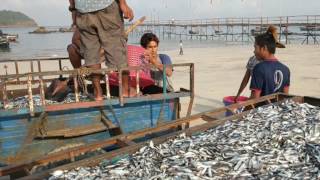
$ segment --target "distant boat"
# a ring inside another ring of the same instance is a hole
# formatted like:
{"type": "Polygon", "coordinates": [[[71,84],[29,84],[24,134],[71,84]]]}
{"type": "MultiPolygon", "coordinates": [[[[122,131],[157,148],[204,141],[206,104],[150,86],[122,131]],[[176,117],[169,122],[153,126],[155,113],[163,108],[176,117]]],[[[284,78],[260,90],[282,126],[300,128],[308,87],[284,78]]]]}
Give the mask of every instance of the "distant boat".
{"type": "Polygon", "coordinates": [[[16,42],[18,37],[18,34],[13,35],[15,34],[7,34],[2,32],[2,30],[0,30],[0,37],[7,39],[8,42],[16,42]]]}
{"type": "Polygon", "coordinates": [[[152,30],[144,30],[143,33],[153,33],[152,30]]]}
{"type": "Polygon", "coordinates": [[[8,49],[9,47],[9,42],[6,38],[2,37],[0,37],[0,48],[3,49],[8,49]]]}
{"type": "Polygon", "coordinates": [[[254,36],[258,35],[267,31],[268,27],[266,26],[264,26],[260,27],[262,26],[258,26],[256,27],[254,28],[256,29],[251,29],[251,35],[254,36]]]}
{"type": "Polygon", "coordinates": [[[320,26],[314,25],[308,25],[300,27],[300,30],[303,31],[320,31],[320,26]]]}
{"type": "Polygon", "coordinates": [[[41,26],[39,27],[35,30],[31,32],[28,33],[32,34],[46,34],[50,33],[57,32],[57,31],[48,30],[44,27],[41,26]]]}
{"type": "Polygon", "coordinates": [[[220,30],[215,30],[215,32],[214,30],[215,34],[222,34],[224,32],[220,30]]]}
{"type": "Polygon", "coordinates": [[[199,31],[195,30],[189,30],[189,34],[193,35],[194,34],[199,34],[199,31]]]}
{"type": "Polygon", "coordinates": [[[17,42],[18,37],[20,37],[16,34],[17,35],[9,34],[4,34],[3,37],[5,38],[10,42],[17,42]]]}
{"type": "Polygon", "coordinates": [[[64,33],[67,32],[74,32],[74,30],[71,26],[71,28],[59,28],[58,32],[64,33]]]}

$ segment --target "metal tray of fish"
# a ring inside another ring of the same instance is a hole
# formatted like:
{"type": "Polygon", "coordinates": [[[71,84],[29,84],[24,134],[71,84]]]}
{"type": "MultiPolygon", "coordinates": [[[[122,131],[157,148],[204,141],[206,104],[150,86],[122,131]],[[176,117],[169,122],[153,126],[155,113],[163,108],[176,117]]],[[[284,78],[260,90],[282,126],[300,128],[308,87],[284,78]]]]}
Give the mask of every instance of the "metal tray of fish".
{"type": "MultiPolygon", "coordinates": [[[[44,178],[55,179],[320,179],[320,173],[319,167],[320,161],[320,99],[300,96],[289,96],[281,94],[277,94],[254,100],[250,100],[244,103],[232,105],[196,115],[141,132],[117,137],[118,142],[125,144],[122,148],[85,159],[35,173],[24,178],[34,179],[44,178]],[[205,124],[179,130],[145,141],[139,142],[135,141],[138,137],[158,131],[175,127],[186,126],[200,118],[207,121],[205,124]],[[240,107],[253,108],[240,114],[236,114],[230,117],[218,118],[220,114],[240,107]]],[[[19,167],[30,168],[30,164],[22,164],[8,168],[0,169],[0,175],[19,167]]],[[[109,144],[104,141],[104,145],[109,144]]],[[[45,157],[49,159],[53,157],[45,157]]]]}

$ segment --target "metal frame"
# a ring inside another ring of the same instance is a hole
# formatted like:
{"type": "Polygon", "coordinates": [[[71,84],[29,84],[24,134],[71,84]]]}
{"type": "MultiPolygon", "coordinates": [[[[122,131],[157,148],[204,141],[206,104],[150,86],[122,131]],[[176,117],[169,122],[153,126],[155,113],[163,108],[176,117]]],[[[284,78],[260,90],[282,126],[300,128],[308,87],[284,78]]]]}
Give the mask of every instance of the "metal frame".
{"type": "Polygon", "coordinates": [[[132,141],[135,139],[140,138],[146,135],[171,129],[177,130],[172,133],[152,139],[155,145],[163,142],[170,138],[172,138],[181,133],[185,133],[189,136],[196,133],[205,131],[206,130],[220,125],[230,120],[237,120],[250,112],[249,110],[242,113],[227,117],[220,118],[222,114],[233,109],[237,109],[242,107],[247,108],[255,108],[261,103],[268,104],[274,102],[280,102],[285,99],[291,99],[299,103],[307,102],[320,107],[320,99],[310,97],[292,96],[279,93],[262,97],[258,99],[253,99],[239,104],[235,104],[206,112],[193,115],[192,116],[180,119],[174,122],[163,124],[155,128],[151,128],[125,135],[120,135],[104,141],[94,143],[84,146],[78,147],[52,154],[42,158],[33,161],[20,164],[12,165],[2,168],[0,168],[0,176],[8,175],[23,171],[27,172],[28,175],[28,170],[35,166],[45,165],[49,163],[70,159],[70,163],[37,173],[33,175],[27,176],[22,179],[42,179],[46,177],[56,170],[67,170],[82,166],[91,166],[99,164],[102,160],[110,160],[118,158],[128,154],[134,153],[142,147],[146,145],[146,142],[136,143],[132,141]],[[113,145],[120,145],[122,148],[109,152],[78,161],[72,162],[75,157],[87,152],[93,151],[97,149],[113,145]],[[199,119],[206,121],[206,123],[190,128],[179,130],[182,126],[199,119]]]}

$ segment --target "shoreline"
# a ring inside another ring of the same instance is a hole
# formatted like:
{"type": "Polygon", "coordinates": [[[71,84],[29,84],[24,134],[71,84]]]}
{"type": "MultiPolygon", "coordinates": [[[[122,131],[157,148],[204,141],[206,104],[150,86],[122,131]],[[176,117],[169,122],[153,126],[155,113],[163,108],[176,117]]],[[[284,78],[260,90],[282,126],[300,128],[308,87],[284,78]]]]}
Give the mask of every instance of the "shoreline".
{"type": "Polygon", "coordinates": [[[0,25],[0,28],[25,28],[38,27],[38,25],[32,25],[28,26],[22,25],[10,25],[6,26],[0,25]]]}

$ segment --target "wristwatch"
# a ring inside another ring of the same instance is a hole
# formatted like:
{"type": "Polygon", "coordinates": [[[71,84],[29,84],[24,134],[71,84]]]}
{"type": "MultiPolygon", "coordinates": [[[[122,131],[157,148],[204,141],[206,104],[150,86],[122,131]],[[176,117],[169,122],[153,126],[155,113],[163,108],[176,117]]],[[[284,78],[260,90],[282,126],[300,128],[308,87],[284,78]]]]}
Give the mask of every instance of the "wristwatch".
{"type": "Polygon", "coordinates": [[[68,8],[70,12],[72,12],[78,10],[74,7],[69,6],[69,8],[68,8]]]}

